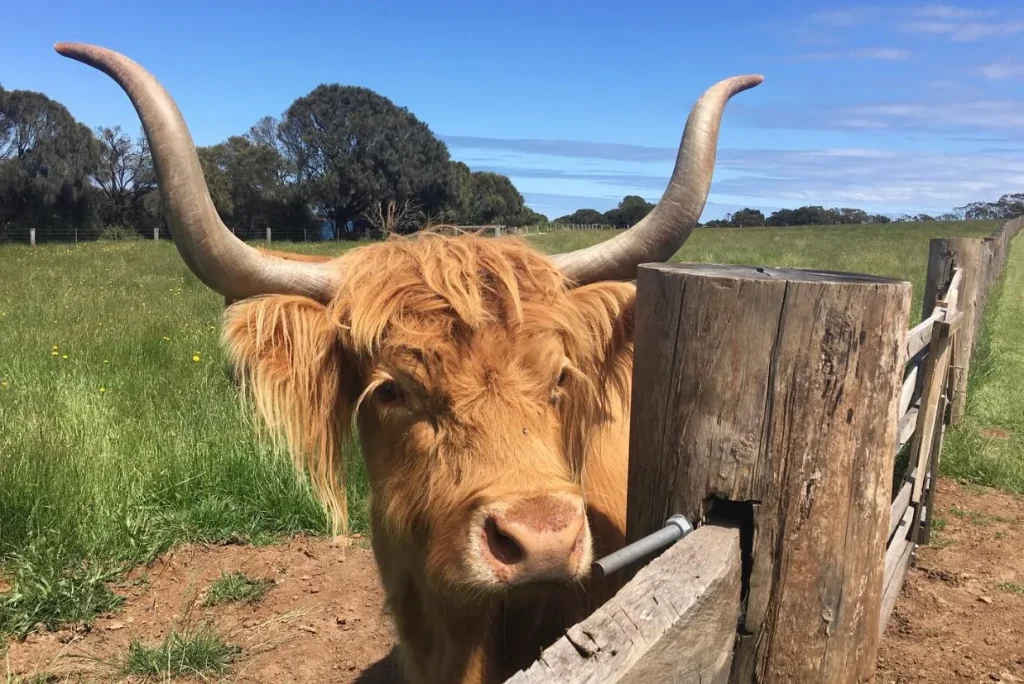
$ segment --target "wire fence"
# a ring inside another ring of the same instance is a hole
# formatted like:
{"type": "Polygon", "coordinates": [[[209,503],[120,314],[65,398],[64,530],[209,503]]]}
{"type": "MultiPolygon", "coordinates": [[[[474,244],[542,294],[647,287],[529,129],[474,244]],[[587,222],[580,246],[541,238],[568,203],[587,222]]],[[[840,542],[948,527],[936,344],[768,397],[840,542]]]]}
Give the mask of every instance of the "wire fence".
{"type": "MultiPolygon", "coordinates": [[[[87,229],[73,226],[51,226],[44,229],[9,227],[0,230],[0,244],[15,244],[38,245],[51,243],[68,244],[101,241],[150,241],[171,240],[172,236],[165,225],[148,232],[143,232],[121,226],[111,226],[87,229]]],[[[507,226],[499,224],[475,225],[460,225],[441,227],[441,231],[451,234],[474,233],[490,236],[513,235],[538,235],[552,232],[614,230],[612,226],[598,224],[549,223],[525,226],[507,226]]],[[[357,235],[305,228],[301,230],[289,230],[283,231],[286,238],[276,237],[273,228],[266,228],[265,231],[250,231],[245,234],[236,234],[246,242],[341,242],[354,239],[374,240],[383,239],[385,235],[378,231],[370,231],[357,235]]]]}

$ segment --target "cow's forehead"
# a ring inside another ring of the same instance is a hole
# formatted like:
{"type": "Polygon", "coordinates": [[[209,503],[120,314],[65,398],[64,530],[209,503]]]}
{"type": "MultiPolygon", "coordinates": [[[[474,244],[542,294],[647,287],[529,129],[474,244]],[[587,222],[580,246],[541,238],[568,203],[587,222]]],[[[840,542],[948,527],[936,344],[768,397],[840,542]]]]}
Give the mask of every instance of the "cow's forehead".
{"type": "Polygon", "coordinates": [[[378,353],[366,360],[374,365],[390,366],[420,378],[437,378],[453,376],[482,376],[488,373],[509,371],[536,372],[547,375],[562,365],[565,351],[557,321],[552,319],[544,320],[528,317],[518,323],[496,322],[476,327],[460,326],[453,316],[448,325],[441,325],[435,320],[430,328],[418,330],[407,321],[390,328],[383,338],[378,353]]]}

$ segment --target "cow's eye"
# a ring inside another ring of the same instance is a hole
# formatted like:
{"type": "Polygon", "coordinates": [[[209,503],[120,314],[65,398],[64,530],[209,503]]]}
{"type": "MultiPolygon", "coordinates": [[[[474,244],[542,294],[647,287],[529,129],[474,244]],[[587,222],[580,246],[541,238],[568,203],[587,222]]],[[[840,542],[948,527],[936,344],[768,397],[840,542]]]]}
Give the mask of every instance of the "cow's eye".
{"type": "Polygon", "coordinates": [[[557,379],[557,386],[562,387],[567,380],[568,376],[568,372],[567,368],[563,368],[560,373],[557,379]]]}
{"type": "Polygon", "coordinates": [[[396,382],[389,380],[379,385],[376,391],[378,398],[385,403],[393,403],[398,401],[402,398],[402,394],[401,390],[396,382]]]}

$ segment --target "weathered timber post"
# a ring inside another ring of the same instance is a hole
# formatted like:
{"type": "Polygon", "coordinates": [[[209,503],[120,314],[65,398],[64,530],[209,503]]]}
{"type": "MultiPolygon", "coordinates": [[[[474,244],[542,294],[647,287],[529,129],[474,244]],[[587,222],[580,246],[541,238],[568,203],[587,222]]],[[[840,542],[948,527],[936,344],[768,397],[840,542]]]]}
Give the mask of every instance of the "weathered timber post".
{"type": "Polygon", "coordinates": [[[30,243],[31,246],[35,246],[36,242],[36,230],[34,227],[29,229],[29,233],[30,243]]]}
{"type": "Polygon", "coordinates": [[[159,235],[160,231],[158,226],[153,229],[153,237],[154,241],[159,241],[159,235]]]}
{"type": "Polygon", "coordinates": [[[979,304],[979,296],[985,284],[980,280],[983,273],[983,240],[978,238],[935,238],[930,241],[928,265],[924,291],[922,317],[929,317],[939,297],[951,281],[954,266],[963,270],[963,277],[957,302],[957,308],[964,313],[964,323],[956,336],[953,348],[953,356],[956,366],[950,389],[950,424],[955,425],[961,421],[965,411],[970,364],[977,332],[980,327],[983,309],[979,304]]]}
{"type": "Polygon", "coordinates": [[[994,280],[995,274],[993,268],[994,250],[995,252],[994,240],[991,236],[983,239],[980,258],[981,264],[981,273],[979,277],[979,288],[978,307],[982,310],[982,315],[987,306],[989,291],[994,280]]]}
{"type": "Polygon", "coordinates": [[[627,537],[630,542],[660,527],[670,514],[680,513],[697,522],[709,514],[745,517],[745,600],[730,682],[869,682],[875,670],[897,420],[911,292],[910,283],[856,274],[691,264],[647,264],[638,271],[627,524],[627,537]]]}

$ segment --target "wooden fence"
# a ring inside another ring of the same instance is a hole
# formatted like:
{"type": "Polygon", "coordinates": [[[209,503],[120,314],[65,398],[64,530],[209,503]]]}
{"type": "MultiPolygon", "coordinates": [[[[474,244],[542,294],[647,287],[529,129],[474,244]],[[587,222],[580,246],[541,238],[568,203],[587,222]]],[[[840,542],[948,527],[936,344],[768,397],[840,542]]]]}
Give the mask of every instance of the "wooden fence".
{"type": "Polygon", "coordinates": [[[864,682],[874,677],[878,645],[918,544],[928,544],[944,429],[962,418],[971,354],[991,287],[1002,273],[1011,239],[1021,230],[1024,217],[1007,221],[989,239],[932,239],[921,323],[909,330],[910,283],[863,275],[816,271],[691,264],[649,264],[638,271],[627,525],[627,543],[657,531],[672,513],[685,515],[698,529],[653,559],[620,571],[625,586],[591,616],[571,628],[528,668],[513,675],[505,684],[653,682],[864,682]]]}

